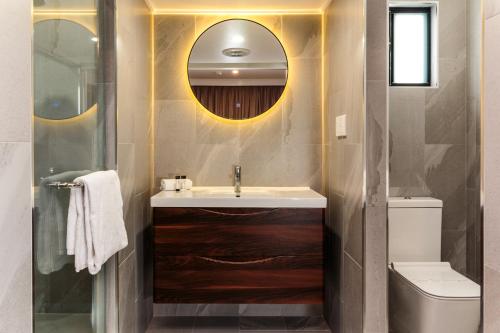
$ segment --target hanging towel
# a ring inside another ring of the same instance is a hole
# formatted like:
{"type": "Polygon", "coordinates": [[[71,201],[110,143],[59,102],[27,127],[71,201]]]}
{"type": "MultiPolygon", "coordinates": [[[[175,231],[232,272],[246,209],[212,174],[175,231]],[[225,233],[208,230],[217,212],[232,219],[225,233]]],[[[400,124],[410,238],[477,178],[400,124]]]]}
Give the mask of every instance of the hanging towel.
{"type": "Polygon", "coordinates": [[[60,270],[64,265],[72,262],[72,258],[66,255],[66,237],[67,227],[68,205],[70,195],[68,189],[58,189],[53,187],[49,187],[48,184],[56,182],[69,182],[76,178],[92,172],[87,170],[85,171],[69,171],[47,177],[41,179],[39,186],[39,193],[38,218],[35,226],[36,262],[39,272],[43,274],[48,274],[60,270]]]}
{"type": "Polygon", "coordinates": [[[87,268],[91,274],[96,274],[100,271],[103,264],[113,255],[128,245],[127,235],[123,218],[123,203],[120,190],[120,183],[116,170],[95,172],[75,179],[74,182],[81,183],[83,187],[72,188],[71,193],[68,213],[67,242],[67,254],[75,256],[75,268],[77,272],[87,268]]]}

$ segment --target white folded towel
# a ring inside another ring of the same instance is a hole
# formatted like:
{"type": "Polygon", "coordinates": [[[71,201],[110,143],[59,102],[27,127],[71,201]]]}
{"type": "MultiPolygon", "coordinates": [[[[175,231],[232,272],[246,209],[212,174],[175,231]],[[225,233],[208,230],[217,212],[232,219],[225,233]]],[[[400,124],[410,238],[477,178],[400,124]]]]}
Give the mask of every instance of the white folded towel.
{"type": "Polygon", "coordinates": [[[41,179],[39,194],[38,217],[35,229],[36,265],[40,273],[47,274],[60,270],[63,266],[72,262],[72,258],[66,255],[67,220],[68,212],[68,205],[70,194],[68,190],[55,188],[47,185],[58,182],[69,182],[76,178],[92,172],[87,170],[85,171],[69,171],[49,176],[41,179]]]}
{"type": "Polygon", "coordinates": [[[71,193],[68,213],[67,242],[67,254],[75,256],[75,268],[77,272],[87,268],[91,274],[97,274],[105,262],[116,253],[127,246],[128,242],[123,217],[123,203],[120,190],[120,184],[117,172],[112,171],[101,171],[77,178],[73,181],[81,184],[84,186],[71,189],[71,193]]]}

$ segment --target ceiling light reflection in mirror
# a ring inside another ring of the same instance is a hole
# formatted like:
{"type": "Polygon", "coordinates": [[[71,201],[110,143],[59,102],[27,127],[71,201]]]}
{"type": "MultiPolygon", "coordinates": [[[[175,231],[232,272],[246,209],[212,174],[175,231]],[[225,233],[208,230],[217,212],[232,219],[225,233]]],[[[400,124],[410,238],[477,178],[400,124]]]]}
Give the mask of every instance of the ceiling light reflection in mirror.
{"type": "Polygon", "coordinates": [[[236,120],[242,120],[254,118],[264,113],[277,103],[284,91],[288,77],[288,64],[285,51],[281,43],[273,33],[265,27],[253,21],[242,19],[231,19],[216,24],[207,29],[196,41],[189,56],[188,69],[189,82],[194,94],[200,103],[209,111],[217,116],[227,119],[236,120]]]}

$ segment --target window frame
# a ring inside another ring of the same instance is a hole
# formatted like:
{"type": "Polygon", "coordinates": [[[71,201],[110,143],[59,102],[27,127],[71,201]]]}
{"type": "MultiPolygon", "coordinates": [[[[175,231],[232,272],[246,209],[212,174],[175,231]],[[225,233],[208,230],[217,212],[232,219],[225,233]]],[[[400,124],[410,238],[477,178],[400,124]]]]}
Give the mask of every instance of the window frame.
{"type": "Polygon", "coordinates": [[[390,86],[413,87],[432,87],[432,56],[433,50],[432,33],[432,7],[427,6],[413,7],[400,7],[396,6],[389,8],[389,55],[390,59],[389,64],[389,70],[390,76],[389,80],[390,86]],[[394,15],[399,13],[421,13],[426,14],[427,20],[427,68],[427,78],[426,82],[420,83],[398,83],[394,82],[394,15]]]}

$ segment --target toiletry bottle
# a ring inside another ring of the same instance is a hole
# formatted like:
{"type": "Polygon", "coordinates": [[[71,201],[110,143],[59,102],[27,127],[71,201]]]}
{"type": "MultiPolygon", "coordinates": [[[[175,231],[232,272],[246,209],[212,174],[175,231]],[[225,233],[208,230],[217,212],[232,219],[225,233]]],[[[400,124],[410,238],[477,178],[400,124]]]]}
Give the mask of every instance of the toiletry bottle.
{"type": "Polygon", "coordinates": [[[187,176],[181,176],[181,188],[182,190],[186,190],[186,182],[187,176]]]}
{"type": "Polygon", "coordinates": [[[182,186],[181,181],[181,177],[179,176],[175,176],[175,189],[178,193],[181,190],[182,186]]]}

